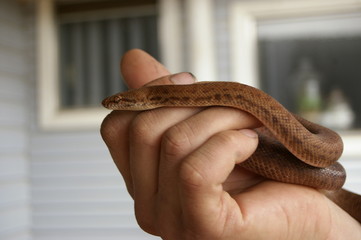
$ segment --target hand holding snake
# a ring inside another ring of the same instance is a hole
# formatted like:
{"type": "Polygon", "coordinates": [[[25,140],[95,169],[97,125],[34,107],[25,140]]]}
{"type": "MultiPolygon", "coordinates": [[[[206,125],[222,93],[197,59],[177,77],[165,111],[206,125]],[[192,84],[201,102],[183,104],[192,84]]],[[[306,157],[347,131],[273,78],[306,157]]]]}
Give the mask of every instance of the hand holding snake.
{"type": "MultiPolygon", "coordinates": [[[[360,233],[358,224],[315,190],[305,187],[268,181],[254,182],[241,188],[234,187],[234,183],[239,183],[239,179],[253,179],[252,175],[238,167],[233,168],[235,163],[246,163],[257,143],[254,137],[245,137],[250,131],[223,130],[215,123],[220,122],[231,129],[259,128],[259,121],[265,123],[262,119],[256,120],[248,114],[231,108],[193,108],[166,108],[138,113],[126,111],[115,111],[104,122],[102,132],[114,159],[126,182],[130,193],[135,200],[137,219],[144,230],[162,236],[172,236],[172,232],[164,233],[164,229],[157,228],[160,222],[166,222],[167,229],[174,229],[173,233],[183,234],[192,232],[205,235],[217,232],[222,227],[224,233],[232,232],[235,240],[239,236],[245,237],[252,232],[268,234],[269,239],[276,234],[278,227],[274,223],[281,223],[279,230],[297,234],[297,226],[301,225],[306,228],[302,233],[294,236],[307,236],[301,234],[313,233],[308,227],[319,227],[314,235],[308,235],[316,238],[320,234],[332,234],[333,237],[342,236],[337,234],[343,231],[352,230],[347,236],[360,233]],[[183,152],[179,152],[169,146],[175,136],[188,131],[197,122],[199,127],[191,129],[196,140],[194,147],[184,147],[183,152]],[[198,191],[193,191],[191,182],[198,179],[191,176],[189,180],[184,173],[189,163],[200,164],[198,170],[206,172],[207,181],[201,187],[197,181],[198,191]],[[289,221],[285,229],[281,228],[282,222],[282,211],[289,221]],[[159,130],[158,134],[153,134],[152,138],[146,136],[142,138],[139,133],[155,132],[159,130]],[[149,124],[150,116],[159,116],[153,124],[149,124]],[[221,206],[223,215],[219,215],[219,199],[223,199],[221,206]],[[153,175],[148,172],[157,174],[157,180],[152,181],[153,175]],[[135,151],[134,143],[143,146],[135,151]],[[152,125],[153,128],[146,128],[141,124],[152,125]],[[217,143],[222,141],[227,143],[221,147],[217,143]],[[181,183],[173,180],[181,177],[181,183]],[[177,161],[168,161],[172,156],[177,161]],[[159,158],[157,163],[150,161],[159,158]],[[303,215],[309,212],[316,215],[303,215]],[[212,118],[212,122],[203,120],[212,118]],[[234,123],[241,119],[243,123],[234,123]],[[155,142],[151,146],[149,139],[155,142]],[[191,226],[183,225],[192,222],[191,226]],[[236,146],[241,150],[233,150],[236,146]],[[178,133],[177,130],[186,129],[178,133]],[[239,159],[232,159],[237,155],[239,159]],[[160,181],[162,178],[169,181],[160,181]],[[239,139],[239,143],[233,139],[239,139]],[[207,157],[204,161],[204,153],[207,157]],[[189,231],[179,231],[181,229],[189,231]],[[163,129],[162,124],[166,125],[163,129]]],[[[130,75],[133,69],[123,70],[124,77],[136,81],[139,85],[151,79],[167,74],[166,70],[154,61],[152,68],[148,68],[148,74],[142,73],[146,77],[130,75]]],[[[260,129],[256,130],[263,135],[259,139],[261,143],[280,133],[260,129]]],[[[138,69],[150,64],[150,59],[143,56],[144,62],[136,65],[138,69]]],[[[157,84],[170,84],[168,76],[158,80],[157,84]]],[[[300,139],[291,136],[291,146],[300,139]]],[[[213,98],[230,98],[227,94],[213,98]]],[[[336,165],[336,170],[332,168],[328,171],[339,173],[336,165]]],[[[279,145],[280,139],[273,144],[279,145]]],[[[335,148],[332,155],[337,155],[335,148]]],[[[127,102],[131,102],[128,95],[127,102]]]]}

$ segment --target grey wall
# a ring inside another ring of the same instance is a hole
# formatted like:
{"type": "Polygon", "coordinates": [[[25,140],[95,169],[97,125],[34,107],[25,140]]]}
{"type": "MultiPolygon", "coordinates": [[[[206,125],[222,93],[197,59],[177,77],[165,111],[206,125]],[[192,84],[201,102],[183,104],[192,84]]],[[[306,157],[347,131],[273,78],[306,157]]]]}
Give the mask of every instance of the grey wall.
{"type": "Polygon", "coordinates": [[[134,219],[133,204],[124,187],[123,181],[112,161],[100,136],[98,127],[85,131],[44,131],[39,127],[37,119],[37,80],[36,76],[35,9],[32,3],[27,1],[0,0],[0,240],[34,239],[38,240],[67,239],[149,239],[153,238],[140,230],[134,219]]]}
{"type": "MultiPolygon", "coordinates": [[[[100,239],[154,239],[138,228],[133,215],[133,204],[127,193],[122,180],[115,167],[100,137],[98,127],[87,131],[44,131],[39,128],[37,121],[37,94],[34,16],[34,9],[30,6],[19,3],[13,0],[0,0],[0,236],[0,240],[29,239],[41,240],[100,239]]],[[[229,80],[229,58],[227,12],[228,3],[233,1],[216,1],[215,25],[219,80],[229,80]]],[[[345,160],[350,178],[348,186],[361,192],[359,175],[361,170],[361,165],[356,156],[345,160]]]]}
{"type": "Polygon", "coordinates": [[[30,82],[27,77],[29,73],[28,63],[26,57],[28,53],[27,45],[25,16],[16,1],[7,1],[1,0],[0,3],[0,239],[4,240],[9,239],[28,239],[30,235],[29,178],[28,170],[29,150],[28,146],[29,138],[28,124],[29,114],[29,107],[26,103],[29,99],[28,91],[30,82]]]}

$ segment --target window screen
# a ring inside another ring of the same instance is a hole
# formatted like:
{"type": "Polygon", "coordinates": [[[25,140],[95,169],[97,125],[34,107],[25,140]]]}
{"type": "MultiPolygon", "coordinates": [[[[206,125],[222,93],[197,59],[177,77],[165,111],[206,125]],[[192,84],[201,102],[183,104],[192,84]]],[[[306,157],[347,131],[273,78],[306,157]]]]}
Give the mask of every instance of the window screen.
{"type": "Polygon", "coordinates": [[[153,3],[153,8],[143,6],[120,8],[118,14],[116,8],[112,8],[110,14],[104,14],[104,9],[98,10],[103,14],[97,14],[96,9],[90,12],[85,14],[81,11],[71,13],[71,18],[65,18],[59,21],[58,29],[59,43],[59,65],[59,88],[62,108],[83,108],[99,106],[101,100],[107,96],[127,89],[122,81],[119,70],[119,62],[123,54],[128,50],[134,48],[139,48],[145,50],[156,58],[159,57],[157,30],[157,14],[153,3]]]}
{"type": "Polygon", "coordinates": [[[355,36],[345,37],[344,36],[329,38],[289,39],[263,40],[259,42],[260,52],[260,67],[262,83],[262,87],[288,108],[294,112],[300,113],[301,107],[308,107],[308,112],[312,113],[317,119],[308,119],[338,130],[356,129],[361,129],[361,106],[358,101],[360,94],[361,85],[360,81],[361,77],[360,58],[361,60],[361,36],[355,36]],[[309,99],[318,99],[318,102],[306,102],[302,101],[307,95],[309,99]],[[306,96],[304,90],[308,90],[306,96]],[[302,106],[298,105],[303,102],[302,106]]]}

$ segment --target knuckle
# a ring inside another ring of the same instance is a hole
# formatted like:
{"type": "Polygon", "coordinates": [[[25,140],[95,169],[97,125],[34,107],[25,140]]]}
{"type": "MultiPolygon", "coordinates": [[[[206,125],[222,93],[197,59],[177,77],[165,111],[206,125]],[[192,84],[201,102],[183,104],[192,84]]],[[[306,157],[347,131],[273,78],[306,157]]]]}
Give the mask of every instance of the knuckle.
{"type": "Polygon", "coordinates": [[[151,234],[155,234],[157,233],[156,229],[154,216],[150,215],[148,211],[142,207],[137,207],[137,204],[135,204],[135,214],[136,220],[141,229],[151,234]]]}
{"type": "Polygon", "coordinates": [[[136,116],[132,122],[129,127],[129,132],[131,139],[137,142],[147,143],[151,144],[154,140],[154,136],[155,132],[151,130],[154,129],[155,122],[154,118],[154,114],[151,111],[147,112],[141,113],[136,116]]]}
{"type": "Polygon", "coordinates": [[[130,133],[133,135],[141,135],[146,134],[149,130],[149,119],[148,114],[139,113],[136,117],[135,117],[130,126],[130,133]]]}
{"type": "Polygon", "coordinates": [[[220,133],[215,136],[215,140],[214,145],[217,146],[221,146],[229,152],[233,153],[236,160],[237,161],[241,161],[246,159],[255,151],[257,146],[258,140],[254,139],[251,139],[247,137],[243,134],[238,131],[234,131],[230,130],[232,131],[225,131],[220,133]]]}
{"type": "Polygon", "coordinates": [[[221,146],[238,146],[239,142],[239,135],[234,131],[224,131],[219,133],[218,133],[214,136],[215,144],[221,146]]]}
{"type": "Polygon", "coordinates": [[[121,131],[122,133],[124,129],[128,124],[128,122],[122,118],[118,116],[115,112],[113,112],[106,116],[101,125],[100,130],[101,135],[104,141],[107,143],[114,141],[118,136],[121,131]]]}
{"type": "Polygon", "coordinates": [[[188,161],[185,161],[181,166],[179,172],[179,177],[182,184],[188,187],[195,188],[199,188],[203,186],[206,182],[205,177],[202,172],[198,169],[197,169],[195,165],[188,161]]]}
{"type": "Polygon", "coordinates": [[[180,125],[176,125],[167,130],[163,136],[162,141],[162,148],[164,149],[164,153],[166,157],[179,157],[184,155],[189,149],[191,145],[190,135],[184,124],[180,125]]]}
{"type": "Polygon", "coordinates": [[[112,132],[108,130],[113,127],[111,126],[114,126],[114,118],[112,114],[108,114],[110,115],[107,115],[104,119],[101,124],[100,130],[101,134],[103,137],[109,134],[110,133],[112,132]]]}

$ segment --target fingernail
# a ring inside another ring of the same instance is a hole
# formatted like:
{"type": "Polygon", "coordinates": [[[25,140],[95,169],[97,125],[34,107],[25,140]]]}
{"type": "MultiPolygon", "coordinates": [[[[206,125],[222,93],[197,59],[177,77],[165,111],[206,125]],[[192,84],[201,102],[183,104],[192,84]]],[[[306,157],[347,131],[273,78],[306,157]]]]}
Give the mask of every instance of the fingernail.
{"type": "Polygon", "coordinates": [[[170,76],[170,80],[175,84],[191,84],[195,82],[196,80],[195,76],[192,74],[188,72],[182,72],[180,73],[174,74],[170,76]]]}
{"type": "Polygon", "coordinates": [[[249,129],[243,129],[239,130],[241,133],[251,138],[258,138],[258,134],[253,130],[249,129]]]}

